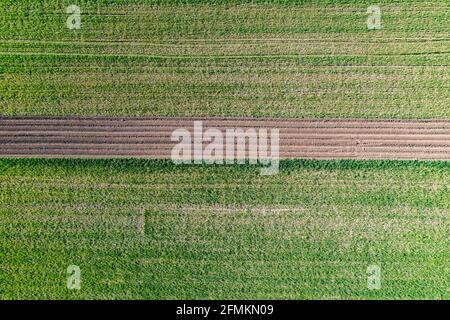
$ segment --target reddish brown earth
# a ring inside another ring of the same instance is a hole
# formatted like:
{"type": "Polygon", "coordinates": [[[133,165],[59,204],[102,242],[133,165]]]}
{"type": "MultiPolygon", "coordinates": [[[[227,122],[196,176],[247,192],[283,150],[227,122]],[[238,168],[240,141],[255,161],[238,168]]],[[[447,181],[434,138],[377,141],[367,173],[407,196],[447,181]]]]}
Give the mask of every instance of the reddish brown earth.
{"type": "Polygon", "coordinates": [[[197,120],[203,120],[203,129],[216,128],[223,131],[227,128],[256,128],[278,128],[280,133],[280,158],[348,159],[408,159],[431,160],[450,160],[450,120],[323,120],[289,119],[196,118],[46,118],[0,118],[0,157],[43,157],[100,158],[123,157],[158,158],[170,158],[172,148],[177,142],[171,142],[171,133],[178,128],[186,128],[193,133],[193,123],[197,120]]]}

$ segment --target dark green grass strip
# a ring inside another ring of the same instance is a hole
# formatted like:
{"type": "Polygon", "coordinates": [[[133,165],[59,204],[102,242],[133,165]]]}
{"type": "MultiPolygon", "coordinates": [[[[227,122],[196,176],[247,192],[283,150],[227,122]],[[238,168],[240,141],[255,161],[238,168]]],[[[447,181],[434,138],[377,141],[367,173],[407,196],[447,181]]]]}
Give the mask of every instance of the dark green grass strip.
{"type": "MultiPolygon", "coordinates": [[[[94,170],[92,171],[116,170],[130,172],[144,172],[183,170],[190,168],[212,169],[226,167],[230,170],[235,171],[258,171],[261,166],[248,164],[236,165],[187,165],[189,164],[177,165],[170,160],[159,159],[146,160],[148,159],[49,159],[27,158],[20,159],[4,158],[0,160],[0,167],[2,171],[11,169],[16,170],[23,168],[27,170],[32,170],[32,168],[44,167],[59,168],[62,170],[79,171],[94,170]]],[[[397,169],[425,169],[450,170],[450,161],[445,161],[389,160],[328,160],[288,159],[280,161],[280,172],[287,172],[298,169],[332,170],[353,170],[357,169],[364,170],[397,169]]]]}

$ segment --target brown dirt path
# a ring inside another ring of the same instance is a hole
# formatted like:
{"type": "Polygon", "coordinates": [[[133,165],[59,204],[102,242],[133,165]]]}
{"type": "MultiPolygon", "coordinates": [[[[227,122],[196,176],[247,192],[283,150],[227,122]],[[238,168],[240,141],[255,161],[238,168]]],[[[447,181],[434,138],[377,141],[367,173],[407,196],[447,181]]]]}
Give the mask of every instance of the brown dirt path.
{"type": "Polygon", "coordinates": [[[280,158],[333,159],[406,159],[429,160],[450,160],[450,120],[336,120],[220,118],[161,118],[155,117],[133,118],[70,118],[26,117],[4,118],[0,117],[0,157],[32,157],[53,158],[57,157],[76,158],[118,158],[125,157],[154,158],[170,158],[172,148],[177,142],[171,142],[171,133],[178,128],[184,128],[193,133],[193,121],[203,120],[203,132],[209,128],[217,128],[223,132],[227,129],[244,128],[242,129],[278,128],[280,133],[280,158]]]}

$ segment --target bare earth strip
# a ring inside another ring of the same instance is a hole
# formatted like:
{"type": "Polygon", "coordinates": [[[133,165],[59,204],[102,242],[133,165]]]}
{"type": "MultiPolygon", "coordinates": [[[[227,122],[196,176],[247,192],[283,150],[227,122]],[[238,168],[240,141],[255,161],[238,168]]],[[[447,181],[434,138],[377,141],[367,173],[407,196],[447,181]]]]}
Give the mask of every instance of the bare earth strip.
{"type": "Polygon", "coordinates": [[[223,132],[227,129],[280,129],[280,158],[332,159],[406,159],[429,160],[450,160],[450,120],[359,120],[355,119],[337,120],[222,118],[164,118],[156,117],[134,118],[68,118],[16,117],[14,118],[0,118],[0,157],[34,157],[53,158],[57,157],[78,158],[170,158],[172,149],[178,142],[171,139],[172,132],[179,128],[185,128],[193,134],[194,121],[202,121],[204,131],[210,128],[217,128],[223,132]]]}

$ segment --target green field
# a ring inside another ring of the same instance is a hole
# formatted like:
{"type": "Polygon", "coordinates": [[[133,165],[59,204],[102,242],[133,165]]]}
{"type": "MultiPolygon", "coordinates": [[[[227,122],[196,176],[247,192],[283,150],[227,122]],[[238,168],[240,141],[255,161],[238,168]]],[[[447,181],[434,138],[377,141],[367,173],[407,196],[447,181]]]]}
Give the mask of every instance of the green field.
{"type": "Polygon", "coordinates": [[[371,118],[449,118],[450,62],[450,7],[448,1],[376,1],[382,11],[382,30],[368,30],[366,26],[367,10],[372,1],[231,1],[170,0],[162,1],[76,1],[81,10],[81,30],[68,30],[66,8],[72,1],[47,1],[1,0],[0,8],[0,115],[104,115],[221,116],[371,118]]]}
{"type": "Polygon", "coordinates": [[[269,177],[260,176],[258,167],[250,166],[176,166],[167,161],[125,160],[12,160],[2,159],[0,165],[0,298],[59,298],[66,299],[91,298],[202,299],[211,298],[300,299],[311,298],[334,299],[427,298],[448,299],[450,285],[449,252],[448,247],[450,199],[449,194],[450,164],[435,162],[331,161],[282,161],[280,174],[269,177]],[[66,269],[70,264],[81,267],[81,290],[67,290],[66,285],[66,269]],[[368,290],[366,270],[371,263],[381,267],[381,290],[368,290]]]}
{"type": "MultiPolygon", "coordinates": [[[[278,175],[261,176],[259,167],[248,165],[176,165],[167,160],[134,160],[0,159],[0,299],[407,299],[450,299],[450,162],[381,161],[344,161],[282,160],[278,175]],[[81,267],[81,290],[67,289],[68,265],[81,267]],[[381,268],[381,289],[369,291],[367,269],[371,264],[381,268]]],[[[450,1],[272,0],[54,0],[50,1],[0,0],[0,116],[224,116],[294,118],[450,119],[450,1]],[[382,30],[366,30],[367,6],[374,4],[381,6],[382,30]],[[81,30],[68,30],[66,6],[77,3],[81,9],[81,30]]]]}

